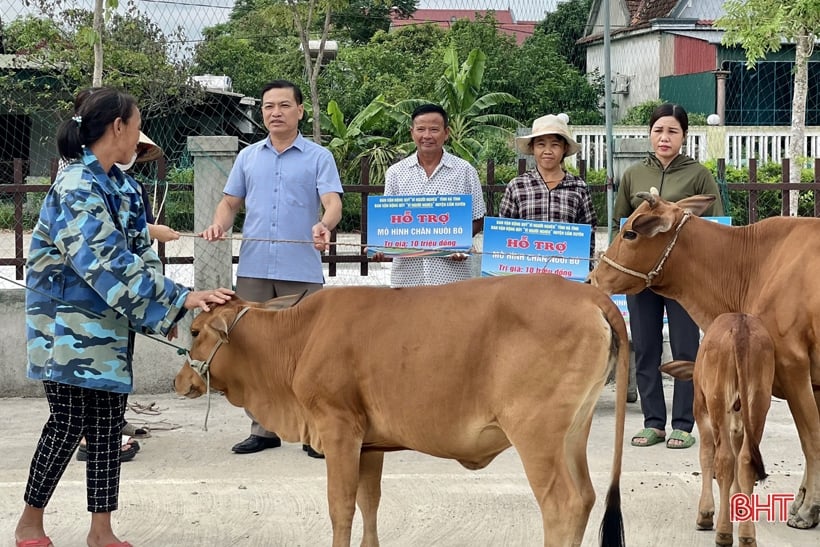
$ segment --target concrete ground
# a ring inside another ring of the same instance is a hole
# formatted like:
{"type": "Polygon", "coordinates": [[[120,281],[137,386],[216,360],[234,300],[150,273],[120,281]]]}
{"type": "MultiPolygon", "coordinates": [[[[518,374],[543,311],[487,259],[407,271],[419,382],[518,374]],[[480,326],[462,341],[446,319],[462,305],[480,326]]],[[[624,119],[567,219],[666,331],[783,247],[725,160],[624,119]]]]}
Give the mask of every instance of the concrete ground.
{"type": "MultiPolygon", "coordinates": [[[[115,530],[137,547],[228,546],[294,546],[331,544],[331,529],[327,510],[324,463],[307,457],[296,444],[251,455],[234,455],[229,448],[248,434],[249,423],[242,410],[231,406],[222,396],[212,395],[208,432],[203,430],[207,399],[188,400],[169,394],[132,396],[129,402],[156,409],[156,415],[127,411],[129,422],[155,426],[152,437],[141,441],[142,449],[133,461],[124,463],[119,510],[115,514],[115,530]]],[[[454,462],[411,452],[390,453],[386,455],[379,523],[382,546],[534,546],[543,544],[540,516],[515,450],[509,449],[482,471],[467,471],[454,462]]],[[[661,444],[644,448],[630,447],[627,437],[622,480],[623,505],[627,543],[632,546],[713,546],[714,533],[694,529],[700,484],[697,448],[671,451],[661,444]]],[[[34,398],[1,398],[0,473],[0,546],[13,545],[13,530],[20,511],[30,458],[47,414],[46,400],[34,398]]],[[[800,483],[803,467],[798,438],[785,401],[773,400],[761,451],[771,477],[758,493],[794,493],[800,483]]],[[[57,547],[84,547],[89,517],[85,509],[84,464],[72,460],[47,510],[47,530],[57,547]]],[[[588,448],[590,469],[597,496],[583,545],[595,545],[611,468],[614,425],[614,387],[606,386],[596,411],[588,448]]],[[[812,546],[820,544],[820,529],[798,531],[778,522],[757,525],[760,546],[812,546]]],[[[639,404],[629,404],[626,431],[629,437],[643,426],[639,404]]],[[[357,546],[362,530],[357,519],[353,541],[357,546]]]]}

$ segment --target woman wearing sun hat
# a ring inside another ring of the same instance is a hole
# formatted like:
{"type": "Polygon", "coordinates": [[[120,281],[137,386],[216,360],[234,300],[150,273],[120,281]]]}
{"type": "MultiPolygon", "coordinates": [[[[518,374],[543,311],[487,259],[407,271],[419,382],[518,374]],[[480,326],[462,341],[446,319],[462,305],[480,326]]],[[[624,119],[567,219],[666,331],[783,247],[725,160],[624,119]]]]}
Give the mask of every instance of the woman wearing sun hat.
{"type": "Polygon", "coordinates": [[[597,217],[585,182],[580,178],[566,171],[564,165],[564,158],[575,154],[581,149],[570,132],[566,122],[558,115],[546,115],[534,120],[531,134],[515,138],[516,147],[521,153],[534,156],[536,167],[512,179],[507,186],[499,208],[499,216],[531,220],[588,224],[592,227],[593,236],[590,243],[590,258],[594,251],[594,235],[597,224],[597,217]]]}
{"type": "MultiPolygon", "coordinates": [[[[165,224],[157,224],[153,213],[153,209],[147,195],[147,191],[143,183],[132,176],[137,183],[143,198],[148,224],[149,234],[152,240],[156,240],[162,243],[166,243],[180,238],[180,233],[165,224]]],[[[135,163],[144,163],[156,161],[162,157],[163,151],[157,144],[141,131],[136,152],[131,163],[120,167],[124,172],[131,168],[135,163]]]]}

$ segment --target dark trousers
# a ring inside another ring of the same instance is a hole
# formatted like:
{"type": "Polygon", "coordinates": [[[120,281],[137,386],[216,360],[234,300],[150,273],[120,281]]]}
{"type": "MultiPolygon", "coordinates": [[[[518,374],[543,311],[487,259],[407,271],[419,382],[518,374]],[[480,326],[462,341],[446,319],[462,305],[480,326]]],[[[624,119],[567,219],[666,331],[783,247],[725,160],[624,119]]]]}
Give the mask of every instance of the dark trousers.
{"type": "MultiPolygon", "coordinates": [[[[667,415],[662,382],[662,375],[659,369],[661,364],[663,344],[663,313],[665,307],[668,319],[670,345],[673,359],[695,361],[699,343],[699,328],[680,304],[673,300],[659,295],[647,289],[637,294],[627,296],[627,303],[630,316],[630,328],[635,355],[637,384],[644,418],[644,427],[665,430],[667,415]]],[[[694,424],[693,407],[693,381],[674,380],[671,428],[691,432],[694,424]]]]}
{"type": "MultiPolygon", "coordinates": [[[[292,281],[284,281],[242,277],[238,277],[236,285],[236,295],[246,301],[263,302],[272,298],[293,295],[306,291],[310,294],[321,289],[323,285],[318,283],[311,283],[292,281]]],[[[267,430],[257,422],[250,412],[246,410],[246,414],[251,420],[251,434],[262,437],[271,438],[276,437],[276,434],[267,430]]]]}
{"type": "Polygon", "coordinates": [[[86,478],[88,511],[95,513],[111,512],[117,509],[120,474],[121,431],[125,424],[124,416],[128,394],[101,391],[48,381],[43,383],[50,410],[50,415],[44,427],[32,460],[24,497],[26,504],[42,509],[46,507],[54,491],[82,437],[86,437],[88,457],[86,465],[86,478]]]}

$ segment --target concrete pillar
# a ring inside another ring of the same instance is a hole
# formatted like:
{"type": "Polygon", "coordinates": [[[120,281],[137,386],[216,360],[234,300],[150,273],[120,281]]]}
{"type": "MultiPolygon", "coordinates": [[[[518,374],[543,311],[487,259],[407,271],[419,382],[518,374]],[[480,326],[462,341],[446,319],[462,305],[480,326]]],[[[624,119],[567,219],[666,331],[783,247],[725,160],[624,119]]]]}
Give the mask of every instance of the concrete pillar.
{"type": "MultiPolygon", "coordinates": [[[[238,141],[237,137],[219,136],[188,137],[188,150],[194,162],[194,230],[199,233],[211,224],[216,207],[223,195],[223,190],[238,150],[238,141]]],[[[232,243],[229,239],[211,243],[197,237],[194,241],[194,283],[197,290],[209,289],[219,287],[233,288],[232,254],[232,243]]]]}
{"type": "MultiPolygon", "coordinates": [[[[644,159],[651,150],[651,144],[649,138],[645,137],[638,137],[636,138],[618,138],[614,139],[613,154],[613,176],[615,184],[620,184],[620,178],[624,171],[631,165],[644,159]]],[[[619,228],[617,225],[612,228],[617,232],[619,228]]]]}
{"type": "Polygon", "coordinates": [[[726,81],[731,71],[721,70],[716,70],[712,72],[716,75],[716,112],[720,119],[719,124],[721,126],[725,125],[725,115],[726,93],[726,81]]]}

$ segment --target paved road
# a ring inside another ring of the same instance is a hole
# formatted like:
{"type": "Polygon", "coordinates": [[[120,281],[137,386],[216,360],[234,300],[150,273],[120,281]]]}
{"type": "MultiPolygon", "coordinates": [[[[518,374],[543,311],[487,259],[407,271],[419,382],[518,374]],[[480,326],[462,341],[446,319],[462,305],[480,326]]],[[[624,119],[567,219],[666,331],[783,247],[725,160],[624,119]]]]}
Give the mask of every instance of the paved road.
{"type": "MultiPolygon", "coordinates": [[[[160,415],[128,414],[129,421],[179,425],[174,430],[155,430],[133,462],[124,463],[119,511],[114,515],[117,532],[138,547],[226,546],[259,547],[330,545],[331,535],[325,492],[324,463],[305,456],[297,444],[250,455],[233,455],[229,446],[245,437],[249,427],[243,411],[214,395],[207,433],[202,428],[207,400],[184,400],[170,394],[132,398],[131,403],[157,403],[160,415]]],[[[383,547],[449,546],[535,546],[543,544],[540,517],[515,451],[510,449],[481,472],[467,471],[454,462],[410,452],[391,453],[386,456],[379,524],[383,547]]],[[[695,531],[694,522],[700,481],[697,449],[670,450],[661,445],[641,449],[626,445],[622,485],[627,544],[634,546],[714,546],[714,533],[695,531]]],[[[44,399],[0,399],[0,546],[13,545],[13,528],[19,512],[29,460],[47,411],[44,399]]],[[[762,450],[771,477],[761,491],[794,493],[800,481],[803,464],[796,433],[784,401],[773,401],[762,450]]],[[[47,511],[47,528],[57,547],[83,547],[87,526],[83,463],[72,461],[47,511]]],[[[610,473],[614,426],[614,390],[607,386],[596,410],[589,446],[590,466],[597,497],[583,545],[597,545],[596,535],[610,473]]],[[[762,547],[814,546],[820,544],[820,529],[796,532],[782,523],[760,523],[757,536],[762,547]]],[[[627,434],[641,429],[642,419],[638,405],[630,404],[627,419],[627,434]]],[[[354,529],[354,544],[358,544],[362,530],[358,520],[354,529]]]]}

